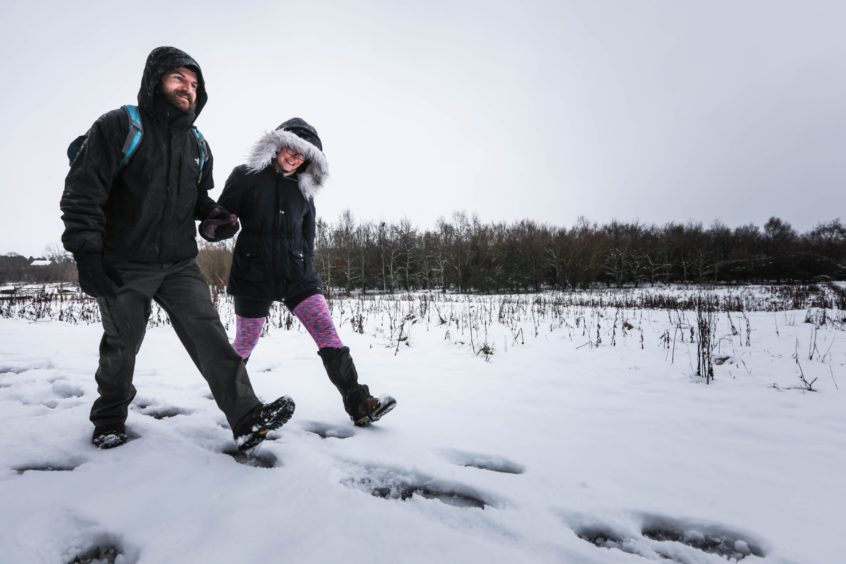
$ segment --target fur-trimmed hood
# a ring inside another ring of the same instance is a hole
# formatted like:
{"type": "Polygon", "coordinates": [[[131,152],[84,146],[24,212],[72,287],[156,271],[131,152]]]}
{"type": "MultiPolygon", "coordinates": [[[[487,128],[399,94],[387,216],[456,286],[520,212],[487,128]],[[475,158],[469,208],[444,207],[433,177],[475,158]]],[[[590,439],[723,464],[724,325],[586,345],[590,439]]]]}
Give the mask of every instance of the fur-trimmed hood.
{"type": "Polygon", "coordinates": [[[247,167],[250,172],[257,173],[272,165],[275,158],[282,149],[287,147],[305,155],[305,161],[297,171],[298,185],[305,199],[313,199],[314,195],[322,188],[328,175],[328,163],[322,149],[322,144],[315,129],[301,118],[293,118],[280,125],[276,130],[266,133],[257,141],[247,159],[247,167]]]}

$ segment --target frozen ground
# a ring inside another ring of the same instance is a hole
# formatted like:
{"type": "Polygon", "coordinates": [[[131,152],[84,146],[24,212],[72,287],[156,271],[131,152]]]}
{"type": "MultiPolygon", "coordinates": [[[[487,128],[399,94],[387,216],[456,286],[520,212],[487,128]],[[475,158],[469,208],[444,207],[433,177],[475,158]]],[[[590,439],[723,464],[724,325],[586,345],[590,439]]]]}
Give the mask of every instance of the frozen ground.
{"type": "Polygon", "coordinates": [[[376,393],[392,393],[399,407],[373,428],[358,429],[348,421],[307,335],[294,324],[289,331],[273,326],[248,364],[255,389],[266,400],[287,393],[298,402],[293,420],[250,456],[236,454],[231,436],[204,383],[167,324],[150,328],[138,360],[135,382],[139,393],[129,414],[130,443],[114,450],[98,451],[91,446],[88,411],[97,391],[94,383],[99,325],[0,318],[0,563],[111,561],[137,563],[200,562],[394,563],[469,562],[536,563],[754,562],[830,564],[842,561],[843,503],[846,497],[846,347],[842,310],[715,314],[712,333],[715,379],[709,386],[696,376],[697,344],[691,341],[694,313],[586,308],[536,309],[525,302],[488,298],[433,304],[336,302],[333,309],[365,383],[376,393]],[[817,392],[804,391],[799,371],[817,392]]]}

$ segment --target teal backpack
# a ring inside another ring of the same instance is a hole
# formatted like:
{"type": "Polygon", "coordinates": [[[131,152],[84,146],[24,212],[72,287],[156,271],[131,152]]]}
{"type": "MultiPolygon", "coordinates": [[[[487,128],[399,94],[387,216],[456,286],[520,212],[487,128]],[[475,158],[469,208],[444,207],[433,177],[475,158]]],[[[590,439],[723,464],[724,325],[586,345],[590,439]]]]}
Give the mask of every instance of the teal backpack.
{"type": "MultiPolygon", "coordinates": [[[[143,135],[143,126],[137,106],[131,105],[125,105],[121,108],[126,112],[129,122],[129,130],[121,151],[121,160],[119,164],[118,173],[124,168],[140,145],[143,135]]],[[[199,161],[200,173],[197,183],[201,183],[205,165],[208,159],[208,146],[202,134],[195,126],[191,129],[198,145],[200,157],[199,161]]],[[[71,165],[87,141],[88,133],[77,137],[68,147],[67,154],[71,165]]]]}

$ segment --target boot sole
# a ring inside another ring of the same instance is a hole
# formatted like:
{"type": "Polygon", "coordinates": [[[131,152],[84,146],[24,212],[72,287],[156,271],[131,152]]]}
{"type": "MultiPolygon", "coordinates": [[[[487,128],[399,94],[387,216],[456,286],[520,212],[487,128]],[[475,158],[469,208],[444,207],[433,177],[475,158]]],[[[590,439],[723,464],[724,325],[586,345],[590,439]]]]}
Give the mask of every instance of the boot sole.
{"type": "Polygon", "coordinates": [[[107,435],[104,435],[96,439],[92,439],[92,444],[97,448],[103,450],[115,448],[124,444],[129,440],[125,433],[118,434],[112,433],[107,435]]]}
{"type": "Polygon", "coordinates": [[[237,438],[236,441],[239,450],[245,451],[255,447],[266,439],[268,433],[282,426],[290,420],[295,410],[295,403],[291,398],[283,397],[269,405],[275,407],[258,426],[258,427],[248,434],[237,438]]]}

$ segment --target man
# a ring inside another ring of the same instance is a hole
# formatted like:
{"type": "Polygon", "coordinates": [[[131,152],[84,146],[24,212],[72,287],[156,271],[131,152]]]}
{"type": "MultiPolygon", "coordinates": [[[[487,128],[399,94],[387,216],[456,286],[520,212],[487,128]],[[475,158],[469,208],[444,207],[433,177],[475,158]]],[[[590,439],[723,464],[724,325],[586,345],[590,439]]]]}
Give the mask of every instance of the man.
{"type": "Polygon", "coordinates": [[[202,236],[213,241],[232,237],[237,230],[237,218],[217,204],[206,194],[213,187],[211,155],[191,127],[208,100],[201,69],[194,59],[174,47],[160,47],[153,50],[147,59],[138,96],[138,108],[143,131],[140,144],[126,164],[122,162],[131,127],[127,111],[121,108],[102,115],[90,129],[68,172],[61,202],[64,223],[63,244],[76,260],[81,289],[98,300],[104,329],[96,378],[99,395],[89,415],[95,426],[92,443],[99,448],[116,447],[126,442],[125,419],[136,390],[132,383],[136,355],[142,343],[153,299],[166,311],[179,338],[207,382],[218,405],[225,414],[240,449],[250,448],[263,440],[268,431],[282,426],[293,414],[294,402],[286,396],[263,406],[255,396],[242,360],[232,349],[195,258],[197,254],[195,220],[201,220],[202,236]]]}

